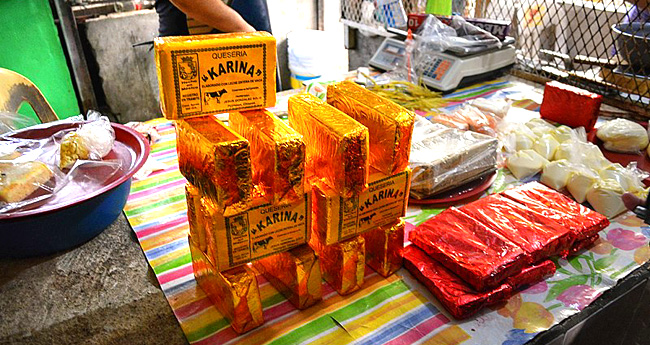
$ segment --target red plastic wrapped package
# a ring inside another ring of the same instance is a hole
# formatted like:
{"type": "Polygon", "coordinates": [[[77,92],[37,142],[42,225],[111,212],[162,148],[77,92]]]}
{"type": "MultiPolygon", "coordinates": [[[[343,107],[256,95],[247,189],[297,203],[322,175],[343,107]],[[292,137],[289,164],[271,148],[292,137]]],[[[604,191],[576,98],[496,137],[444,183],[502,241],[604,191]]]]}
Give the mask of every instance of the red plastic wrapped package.
{"type": "Polygon", "coordinates": [[[572,234],[569,230],[552,220],[526,207],[507,198],[497,195],[492,195],[463,206],[460,210],[481,222],[491,229],[499,233],[523,249],[530,257],[530,262],[538,262],[554,255],[558,255],[568,250],[572,243],[572,234]]]}
{"type": "Polygon", "coordinates": [[[567,256],[572,256],[577,254],[584,249],[591,247],[600,237],[600,236],[601,235],[597,234],[596,235],[580,241],[576,242],[569,250],[567,254],[567,256]]]}
{"type": "Polygon", "coordinates": [[[506,281],[515,291],[520,289],[526,286],[531,285],[553,275],[556,271],[556,267],[553,261],[549,260],[546,260],[536,264],[523,269],[520,273],[514,276],[508,278],[506,281]]]}
{"type": "Polygon", "coordinates": [[[595,236],[600,231],[609,225],[609,220],[604,216],[570,199],[566,196],[551,189],[537,182],[533,182],[502,192],[501,194],[545,216],[570,229],[573,234],[573,242],[577,243],[591,237],[595,236]]]}
{"type": "Polygon", "coordinates": [[[512,292],[511,286],[507,284],[503,284],[487,292],[477,292],[473,289],[464,281],[435,260],[427,256],[425,252],[413,245],[410,245],[404,249],[404,266],[408,270],[435,296],[452,316],[458,319],[464,319],[474,314],[485,307],[505,300],[511,296],[512,292]]]}
{"type": "Polygon", "coordinates": [[[521,271],[524,266],[528,264],[528,257],[522,249],[501,235],[491,230],[480,222],[452,207],[444,211],[437,216],[420,225],[410,233],[410,241],[422,249],[430,256],[461,277],[476,290],[481,291],[497,286],[506,278],[521,271]]]}
{"type": "Polygon", "coordinates": [[[553,121],[573,127],[583,126],[588,133],[594,126],[596,122],[602,100],[602,96],[582,89],[555,81],[546,82],[543,99],[540,110],[540,114],[542,118],[553,121]]]}

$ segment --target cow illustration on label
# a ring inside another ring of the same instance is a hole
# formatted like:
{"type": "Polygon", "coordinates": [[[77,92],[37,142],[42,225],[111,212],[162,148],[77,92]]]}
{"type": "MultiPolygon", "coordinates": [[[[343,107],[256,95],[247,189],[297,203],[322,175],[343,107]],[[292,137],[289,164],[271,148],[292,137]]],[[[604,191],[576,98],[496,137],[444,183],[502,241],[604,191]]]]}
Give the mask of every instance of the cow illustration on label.
{"type": "Polygon", "coordinates": [[[359,226],[361,226],[365,223],[370,224],[371,220],[376,216],[376,212],[373,212],[373,213],[367,216],[363,217],[359,219],[359,226]]]}
{"type": "Polygon", "coordinates": [[[274,237],[270,236],[269,237],[253,243],[253,252],[256,252],[261,248],[266,250],[270,242],[273,238],[274,237]]]}
{"type": "Polygon", "coordinates": [[[220,100],[223,95],[227,93],[226,89],[222,89],[222,90],[210,92],[205,92],[204,95],[204,105],[208,105],[212,99],[216,100],[217,104],[221,104],[220,100]]]}
{"type": "Polygon", "coordinates": [[[178,65],[179,69],[179,76],[181,80],[192,80],[196,78],[198,74],[197,64],[195,56],[182,56],[178,65]]]}

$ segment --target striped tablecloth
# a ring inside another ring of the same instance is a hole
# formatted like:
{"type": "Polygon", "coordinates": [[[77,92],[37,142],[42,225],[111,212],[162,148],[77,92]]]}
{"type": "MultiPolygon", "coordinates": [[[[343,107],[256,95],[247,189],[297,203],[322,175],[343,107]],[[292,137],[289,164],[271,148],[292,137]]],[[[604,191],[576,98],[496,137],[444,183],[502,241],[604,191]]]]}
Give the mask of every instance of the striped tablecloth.
{"type": "MultiPolygon", "coordinates": [[[[169,121],[158,119],[148,122],[156,126],[163,138],[152,145],[151,158],[165,165],[165,169],[133,183],[125,213],[189,342],[195,344],[300,344],[415,344],[522,344],[563,319],[577,312],[650,257],[650,249],[647,244],[650,233],[631,213],[623,215],[601,234],[601,239],[595,247],[570,261],[560,260],[556,275],[516,295],[504,306],[483,311],[473,318],[462,322],[456,321],[446,314],[429,292],[403,269],[386,280],[367,267],[364,289],[342,298],[324,282],[323,301],[305,311],[298,311],[262,277],[258,276],[266,324],[242,336],[237,335],[210,302],[194,280],[187,240],[188,228],[184,190],[185,181],[178,169],[173,125],[169,121]]],[[[448,104],[449,110],[461,103],[461,99],[496,96],[515,98],[515,105],[535,111],[537,103],[515,97],[523,85],[504,80],[497,80],[464,89],[446,96],[453,100],[448,104]]],[[[435,208],[409,207],[407,215],[407,231],[441,211],[435,208]]],[[[519,183],[505,171],[501,171],[489,192],[495,192],[519,183]]]]}

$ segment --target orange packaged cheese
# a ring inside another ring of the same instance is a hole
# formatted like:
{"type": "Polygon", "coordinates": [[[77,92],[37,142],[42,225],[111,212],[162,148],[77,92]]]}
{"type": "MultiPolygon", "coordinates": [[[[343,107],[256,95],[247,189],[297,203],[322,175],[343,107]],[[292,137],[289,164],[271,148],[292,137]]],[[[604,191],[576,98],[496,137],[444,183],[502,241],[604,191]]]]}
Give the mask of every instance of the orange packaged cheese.
{"type": "Polygon", "coordinates": [[[386,174],[394,174],[403,170],[408,167],[412,133],[414,124],[415,114],[399,105],[364,88],[350,81],[345,81],[327,86],[327,103],[333,106],[356,120],[368,128],[369,134],[369,158],[371,166],[386,174]]]}
{"type": "Polygon", "coordinates": [[[212,199],[220,209],[245,207],[251,197],[252,183],[250,153],[250,146],[248,141],[211,116],[176,121],[177,149],[180,171],[189,182],[200,190],[202,194],[212,199]]]}
{"type": "Polygon", "coordinates": [[[276,41],[271,34],[264,32],[240,33],[182,36],[158,37],[154,39],[155,57],[163,115],[168,119],[177,119],[240,110],[265,108],[275,105],[276,41]]]}
{"type": "Polygon", "coordinates": [[[358,236],[352,239],[331,245],[326,245],[319,241],[317,236],[311,236],[310,245],[320,257],[321,270],[323,278],[326,281],[341,295],[349,294],[360,289],[364,282],[365,272],[365,242],[363,236],[358,236]]]}
{"type": "Polygon", "coordinates": [[[367,232],[362,235],[364,237],[366,245],[366,263],[381,275],[387,277],[391,275],[402,267],[404,242],[404,237],[405,223],[401,218],[397,222],[385,226],[381,226],[367,232]]]}
{"type": "Polygon", "coordinates": [[[296,200],[302,197],[304,192],[305,158],[305,145],[300,134],[286,124],[271,112],[263,109],[241,112],[231,112],[229,118],[229,125],[250,142],[252,167],[253,181],[262,191],[269,202],[275,203],[296,200]]]}

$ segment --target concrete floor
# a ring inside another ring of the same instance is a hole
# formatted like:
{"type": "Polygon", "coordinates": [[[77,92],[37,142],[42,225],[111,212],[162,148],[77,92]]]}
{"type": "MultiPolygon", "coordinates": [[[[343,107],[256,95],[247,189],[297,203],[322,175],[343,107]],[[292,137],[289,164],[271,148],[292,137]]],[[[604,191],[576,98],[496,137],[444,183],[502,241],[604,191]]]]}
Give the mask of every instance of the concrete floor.
{"type": "Polygon", "coordinates": [[[124,216],[120,216],[114,223],[97,237],[75,249],[42,258],[15,260],[0,260],[0,344],[187,344],[186,340],[178,323],[124,216]]]}

